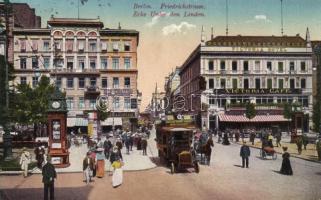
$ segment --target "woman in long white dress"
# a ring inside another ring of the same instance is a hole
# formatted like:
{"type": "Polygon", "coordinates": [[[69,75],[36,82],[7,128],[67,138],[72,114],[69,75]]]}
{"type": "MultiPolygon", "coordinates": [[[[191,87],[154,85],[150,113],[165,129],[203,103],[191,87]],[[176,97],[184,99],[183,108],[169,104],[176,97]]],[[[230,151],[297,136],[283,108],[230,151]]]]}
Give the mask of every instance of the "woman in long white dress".
{"type": "Polygon", "coordinates": [[[31,160],[31,156],[30,154],[24,146],[23,151],[20,158],[20,162],[21,168],[23,171],[23,176],[26,177],[28,176],[28,165],[30,164],[31,160]]]}
{"type": "Polygon", "coordinates": [[[117,157],[115,161],[112,164],[113,170],[114,168],[112,179],[112,186],[115,188],[121,185],[123,181],[123,168],[122,170],[123,163],[120,158],[121,157],[117,157]]]}

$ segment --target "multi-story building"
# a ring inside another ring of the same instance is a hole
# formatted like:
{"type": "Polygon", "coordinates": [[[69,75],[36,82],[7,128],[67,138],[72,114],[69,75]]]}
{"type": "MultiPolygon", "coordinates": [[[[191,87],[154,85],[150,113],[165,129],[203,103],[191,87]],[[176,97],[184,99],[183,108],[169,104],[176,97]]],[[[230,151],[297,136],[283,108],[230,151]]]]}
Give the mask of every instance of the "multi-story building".
{"type": "Polygon", "coordinates": [[[165,83],[164,87],[165,93],[165,104],[166,108],[164,109],[168,112],[170,112],[174,111],[173,109],[173,105],[175,98],[175,97],[177,94],[177,90],[179,90],[180,81],[180,77],[179,74],[180,68],[178,67],[176,67],[174,71],[170,73],[166,78],[165,76],[165,83]]]}
{"type": "Polygon", "coordinates": [[[100,96],[108,96],[108,107],[111,112],[110,117],[101,123],[102,126],[108,128],[120,126],[124,128],[132,128],[137,121],[138,108],[137,101],[138,96],[137,83],[137,48],[139,40],[139,34],[136,30],[114,29],[104,28],[104,24],[98,19],[84,19],[56,18],[52,17],[48,22],[48,28],[28,29],[14,28],[14,54],[15,84],[24,83],[36,86],[39,80],[40,75],[50,76],[57,86],[66,92],[67,104],[69,110],[67,123],[69,127],[86,127],[88,123],[86,113],[96,110],[96,99],[100,96]]]}
{"type": "Polygon", "coordinates": [[[218,36],[206,42],[202,37],[201,44],[195,49],[182,66],[180,74],[181,80],[180,91],[185,99],[185,112],[199,116],[200,126],[212,129],[217,128],[224,128],[224,125],[232,126],[239,122],[249,123],[250,122],[257,122],[260,127],[265,126],[270,126],[279,122],[281,126],[289,120],[283,118],[283,110],[277,109],[274,110],[272,104],[292,103],[297,102],[296,104],[300,103],[304,115],[300,120],[302,123],[300,127],[305,131],[309,131],[309,123],[312,112],[312,50],[308,31],[306,41],[298,35],[294,36],[218,36]],[[230,113],[231,106],[244,103],[255,103],[257,108],[257,117],[251,120],[246,118],[244,109],[230,113]],[[206,79],[206,86],[201,83],[206,79]],[[270,108],[266,109],[269,104],[270,108]]]}

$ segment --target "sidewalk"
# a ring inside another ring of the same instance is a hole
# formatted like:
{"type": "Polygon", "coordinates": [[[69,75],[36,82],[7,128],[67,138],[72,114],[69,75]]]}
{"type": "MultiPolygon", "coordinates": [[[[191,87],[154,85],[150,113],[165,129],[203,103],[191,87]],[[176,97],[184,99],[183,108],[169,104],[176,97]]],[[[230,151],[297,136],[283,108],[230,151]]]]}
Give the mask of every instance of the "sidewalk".
{"type": "MultiPolygon", "coordinates": [[[[282,142],[281,140],[281,145],[284,146],[288,147],[288,153],[293,157],[315,162],[321,162],[317,160],[319,159],[318,158],[315,145],[313,144],[308,144],[307,146],[307,150],[304,150],[304,147],[302,146],[303,149],[301,155],[299,155],[297,149],[297,145],[294,143],[290,143],[290,142],[288,138],[284,138],[282,142]]],[[[252,143],[249,142],[249,138],[245,138],[246,144],[251,147],[261,149],[262,145],[261,140],[260,142],[258,138],[256,138],[253,146],[252,143]]],[[[275,145],[274,148],[276,152],[282,154],[283,152],[282,147],[276,147],[276,143],[274,139],[273,141],[273,145],[275,145]]],[[[241,145],[242,145],[242,140],[240,137],[240,142],[237,143],[241,145]]]]}
{"type": "MultiPolygon", "coordinates": [[[[151,169],[156,167],[156,164],[152,162],[153,157],[157,156],[157,149],[155,139],[156,134],[155,129],[153,129],[148,140],[147,156],[142,156],[142,150],[138,150],[134,145],[133,150],[134,151],[130,151],[130,155],[126,154],[126,148],[122,148],[122,154],[125,166],[123,168],[124,171],[135,171],[146,170],[151,169]]],[[[82,165],[83,160],[88,150],[86,143],[79,146],[80,147],[72,146],[69,150],[70,154],[69,158],[70,162],[70,166],[66,168],[56,168],[57,173],[62,173],[83,172],[82,165]]],[[[0,171],[0,175],[5,174],[21,174],[23,171],[0,171]]],[[[105,171],[111,171],[111,165],[109,160],[105,160],[105,171]]],[[[37,168],[28,171],[33,174],[41,173],[41,170],[37,168]]]]}

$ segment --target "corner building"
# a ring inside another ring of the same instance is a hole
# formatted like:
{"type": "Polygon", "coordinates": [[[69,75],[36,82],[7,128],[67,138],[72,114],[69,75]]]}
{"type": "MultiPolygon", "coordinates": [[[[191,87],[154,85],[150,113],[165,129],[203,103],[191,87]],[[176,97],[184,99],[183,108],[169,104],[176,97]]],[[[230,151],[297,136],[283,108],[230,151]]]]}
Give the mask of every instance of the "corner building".
{"type": "Polygon", "coordinates": [[[34,88],[37,84],[40,76],[45,75],[50,77],[52,81],[63,91],[66,92],[67,104],[69,112],[67,122],[68,128],[78,130],[87,131],[88,118],[97,119],[95,103],[98,96],[108,95],[108,106],[111,112],[109,118],[101,123],[104,132],[110,130],[113,126],[116,128],[126,128],[133,129],[137,123],[138,108],[137,101],[139,94],[137,87],[137,48],[139,40],[139,33],[134,30],[104,28],[104,24],[98,19],[88,19],[56,18],[52,17],[47,23],[49,28],[28,29],[22,28],[14,28],[14,52],[15,84],[23,83],[32,85],[34,88]],[[87,115],[87,113],[95,113],[92,115],[87,115]]]}
{"type": "Polygon", "coordinates": [[[305,132],[309,131],[310,121],[312,114],[312,75],[313,71],[312,66],[312,53],[310,37],[308,31],[306,40],[298,35],[294,36],[218,36],[206,42],[202,40],[200,45],[196,48],[184,63],[181,68],[180,74],[181,80],[180,90],[185,99],[185,103],[186,107],[185,112],[197,116],[200,127],[212,129],[240,128],[245,126],[258,128],[263,127],[270,127],[276,124],[285,131],[288,120],[283,117],[283,109],[281,104],[286,102],[299,104],[301,116],[295,126],[305,132]],[[245,111],[244,104],[248,102],[255,103],[257,116],[250,120],[245,117],[245,111]],[[201,79],[206,79],[206,86],[202,86],[201,79]]]}

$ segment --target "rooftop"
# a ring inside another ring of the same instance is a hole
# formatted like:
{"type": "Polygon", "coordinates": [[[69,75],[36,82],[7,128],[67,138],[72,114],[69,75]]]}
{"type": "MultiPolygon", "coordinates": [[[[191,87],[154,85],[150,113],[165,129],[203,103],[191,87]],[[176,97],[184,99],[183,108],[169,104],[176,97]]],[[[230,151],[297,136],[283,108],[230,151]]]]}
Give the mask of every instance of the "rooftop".
{"type": "Polygon", "coordinates": [[[101,22],[99,18],[94,19],[86,18],[56,18],[52,16],[47,22],[48,25],[53,26],[77,26],[94,27],[103,28],[104,26],[103,22],[101,22]]]}

